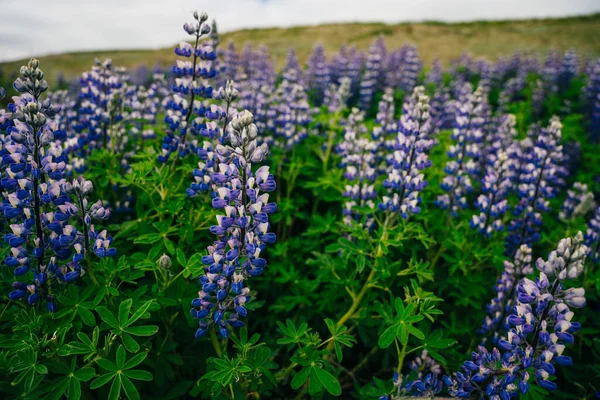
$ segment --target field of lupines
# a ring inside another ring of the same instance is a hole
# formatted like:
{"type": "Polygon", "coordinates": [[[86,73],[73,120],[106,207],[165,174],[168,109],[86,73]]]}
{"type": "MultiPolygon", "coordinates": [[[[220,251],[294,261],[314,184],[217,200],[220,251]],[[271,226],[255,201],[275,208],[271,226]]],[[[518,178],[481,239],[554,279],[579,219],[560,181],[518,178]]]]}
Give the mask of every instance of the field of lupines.
{"type": "Polygon", "coordinates": [[[600,193],[600,59],[569,52],[538,57],[520,53],[491,62],[460,54],[450,66],[424,65],[413,45],[390,50],[380,38],[365,53],[345,46],[331,59],[318,44],[304,67],[291,49],[284,69],[276,72],[266,47],[237,49],[220,43],[216,27],[202,12],[183,26],[190,38],[175,49],[173,69],[134,76],[107,60],[98,60],[69,90],[52,90],[44,79],[43,66],[34,58],[21,68],[12,86],[0,90],[7,110],[0,110],[0,130],[3,246],[2,251],[0,317],[0,392],[5,399],[140,399],[253,399],[453,397],[475,399],[571,399],[600,397],[600,273],[598,269],[600,212],[594,196],[600,193]]]}

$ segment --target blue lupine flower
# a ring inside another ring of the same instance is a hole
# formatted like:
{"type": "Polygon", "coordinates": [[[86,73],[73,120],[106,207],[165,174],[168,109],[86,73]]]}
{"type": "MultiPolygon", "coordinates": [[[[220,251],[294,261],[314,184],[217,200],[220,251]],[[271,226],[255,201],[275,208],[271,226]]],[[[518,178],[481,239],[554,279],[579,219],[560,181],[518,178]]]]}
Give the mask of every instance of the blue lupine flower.
{"type": "Polygon", "coordinates": [[[171,153],[176,152],[179,157],[184,156],[194,148],[187,141],[189,134],[197,136],[204,117],[202,113],[204,109],[202,104],[198,99],[206,98],[211,99],[213,90],[210,80],[216,77],[218,72],[215,62],[217,56],[212,45],[206,42],[201,42],[200,38],[206,36],[210,31],[209,25],[205,23],[208,18],[206,13],[199,14],[195,11],[194,16],[195,21],[190,24],[184,24],[184,30],[196,40],[194,46],[184,41],[175,50],[175,54],[185,59],[178,60],[171,70],[176,76],[172,89],[174,95],[167,104],[167,110],[165,118],[168,127],[167,134],[163,139],[162,151],[158,158],[159,162],[166,162],[170,157],[171,153]],[[193,119],[195,113],[197,117],[193,119]]]}
{"type": "MultiPolygon", "coordinates": [[[[48,288],[56,281],[71,282],[81,276],[85,271],[81,264],[87,252],[93,250],[93,245],[88,239],[88,229],[93,230],[92,218],[104,220],[110,216],[109,212],[100,201],[89,207],[87,197],[93,187],[91,182],[79,178],[71,184],[64,179],[69,159],[62,151],[62,141],[66,139],[66,132],[57,129],[55,118],[60,110],[48,99],[42,101],[41,96],[48,88],[38,61],[34,59],[21,68],[21,77],[16,80],[14,88],[22,94],[11,104],[13,124],[8,130],[9,135],[0,153],[2,161],[2,175],[1,182],[4,192],[2,207],[4,217],[11,221],[10,230],[4,237],[11,249],[5,260],[6,265],[13,268],[16,276],[23,277],[33,271],[33,283],[14,282],[13,286],[16,290],[10,293],[9,297],[14,300],[27,296],[28,304],[33,305],[42,297],[46,298],[47,308],[52,312],[57,308],[48,288]],[[78,219],[83,229],[75,227],[78,219]]],[[[114,256],[114,249],[109,253],[114,256]]]]}
{"type": "Polygon", "coordinates": [[[588,249],[588,257],[593,263],[597,264],[600,257],[600,206],[595,211],[593,216],[588,223],[586,232],[584,236],[585,244],[588,249]]]}
{"type": "Polygon", "coordinates": [[[263,166],[254,171],[251,164],[262,162],[268,151],[268,147],[265,143],[257,145],[257,129],[251,113],[244,111],[234,117],[229,126],[229,133],[226,144],[217,144],[216,153],[219,163],[218,170],[214,174],[215,190],[213,194],[212,206],[224,213],[217,215],[217,225],[211,227],[210,231],[217,236],[217,240],[208,249],[208,255],[203,257],[202,261],[205,266],[205,274],[200,277],[201,290],[192,302],[191,316],[200,320],[196,338],[203,336],[211,324],[215,325],[223,337],[228,337],[228,325],[234,328],[244,326],[240,318],[247,315],[246,303],[251,299],[250,290],[244,283],[249,277],[261,275],[266,265],[263,254],[268,244],[274,243],[275,235],[270,230],[269,215],[276,211],[276,204],[268,202],[268,192],[275,190],[275,181],[267,166],[263,166]]]}
{"type": "Polygon", "coordinates": [[[352,80],[348,77],[341,77],[339,83],[339,85],[334,83],[330,84],[325,94],[325,98],[323,104],[327,109],[329,113],[334,114],[338,113],[342,110],[346,108],[351,95],[351,86],[352,80]]]}
{"type": "Polygon", "coordinates": [[[306,81],[309,92],[310,91],[312,99],[317,106],[322,104],[324,97],[325,91],[329,85],[329,74],[323,46],[319,44],[314,47],[314,48],[307,62],[306,81]]]}
{"type": "Polygon", "coordinates": [[[580,324],[571,320],[575,314],[569,308],[581,308],[585,306],[585,289],[578,288],[563,289],[562,282],[569,279],[574,280],[583,272],[585,259],[588,249],[583,243],[584,237],[579,231],[574,238],[567,238],[560,241],[556,250],[550,253],[547,262],[540,258],[536,262],[536,267],[540,272],[540,276],[534,281],[525,278],[517,287],[517,304],[508,321],[516,327],[509,332],[507,339],[499,341],[499,346],[521,356],[525,355],[532,359],[528,362],[535,368],[537,384],[551,391],[556,389],[556,383],[548,379],[555,374],[554,365],[571,365],[571,358],[562,354],[566,346],[573,343],[573,333],[579,330],[580,324]],[[547,332],[552,327],[553,333],[547,332]]]}
{"type": "Polygon", "coordinates": [[[506,255],[512,255],[523,244],[533,244],[539,239],[539,228],[542,222],[541,213],[549,210],[548,200],[556,195],[556,186],[560,185],[562,178],[558,172],[563,161],[563,152],[560,144],[562,124],[556,117],[551,120],[549,127],[540,131],[536,143],[532,145],[527,138],[522,146],[518,169],[519,177],[518,193],[520,200],[514,210],[515,218],[510,222],[508,235],[506,241],[506,255]]]}
{"type": "Polygon", "coordinates": [[[562,205],[559,217],[564,220],[572,219],[586,214],[595,208],[594,194],[588,190],[588,186],[580,182],[575,182],[570,190],[567,191],[567,197],[562,205]]]}
{"type": "MultiPolygon", "coordinates": [[[[376,158],[377,144],[366,136],[367,130],[364,124],[364,113],[354,108],[345,125],[344,141],[338,147],[338,152],[341,156],[342,160],[340,167],[344,169],[344,177],[347,181],[343,194],[346,199],[343,211],[345,224],[349,225],[354,221],[359,221],[364,214],[355,209],[355,207],[374,209],[373,199],[377,196],[374,184],[377,175],[376,168],[377,156],[376,158]]],[[[363,223],[364,228],[371,229],[374,222],[372,215],[367,215],[363,223]]]]}
{"type": "Polygon", "coordinates": [[[506,318],[512,313],[515,303],[516,284],[522,277],[533,274],[531,248],[527,245],[522,245],[515,254],[514,261],[504,260],[504,269],[495,286],[495,296],[486,307],[486,316],[483,324],[478,333],[484,336],[484,343],[487,339],[487,336],[491,334],[491,340],[495,345],[498,341],[502,332],[507,332],[510,326],[506,318]]]}
{"type": "MultiPolygon", "coordinates": [[[[486,108],[484,102],[482,89],[478,88],[475,92],[467,96],[464,102],[459,106],[456,121],[456,127],[451,137],[455,142],[448,151],[448,155],[452,160],[447,163],[445,170],[446,174],[440,187],[449,193],[438,196],[436,203],[441,209],[449,209],[454,217],[460,209],[467,208],[466,194],[472,190],[470,175],[476,175],[479,171],[478,164],[474,161],[481,155],[480,146],[483,137],[482,128],[485,121],[483,117],[486,108]]],[[[470,92],[470,84],[465,84],[465,90],[470,92]]]]}
{"type": "MultiPolygon", "coordinates": [[[[385,84],[389,87],[401,89],[405,93],[411,93],[416,86],[422,69],[422,63],[416,47],[412,45],[404,45],[399,49],[387,54],[385,61],[385,68],[383,72],[385,75],[385,84]]],[[[382,40],[379,45],[383,49],[385,55],[385,49],[382,40]]]]}
{"type": "Polygon", "coordinates": [[[375,93],[382,85],[384,81],[384,64],[387,52],[383,38],[379,37],[370,47],[367,56],[364,74],[360,83],[360,109],[367,111],[370,109],[375,93]]]}
{"type": "Polygon", "coordinates": [[[239,96],[239,92],[236,90],[232,81],[227,81],[225,88],[222,87],[213,93],[213,104],[203,112],[208,122],[202,124],[196,128],[204,138],[208,138],[195,150],[199,158],[198,168],[193,171],[194,181],[186,191],[189,197],[197,196],[200,192],[208,192],[213,190],[213,177],[218,167],[218,162],[215,150],[218,143],[222,143],[227,140],[225,129],[232,117],[237,112],[232,106],[239,96]],[[216,102],[223,102],[224,106],[217,105],[216,102]]]}
{"type": "Polygon", "coordinates": [[[390,170],[388,177],[384,182],[384,186],[390,192],[391,196],[383,196],[382,201],[379,205],[380,210],[389,210],[393,212],[399,212],[403,219],[408,219],[409,215],[419,213],[419,193],[427,186],[427,182],[424,178],[423,170],[432,164],[427,155],[433,143],[428,137],[430,126],[428,122],[429,118],[429,98],[424,94],[424,87],[416,87],[409,101],[411,105],[406,107],[400,121],[398,134],[394,147],[394,154],[389,158],[390,170]]]}

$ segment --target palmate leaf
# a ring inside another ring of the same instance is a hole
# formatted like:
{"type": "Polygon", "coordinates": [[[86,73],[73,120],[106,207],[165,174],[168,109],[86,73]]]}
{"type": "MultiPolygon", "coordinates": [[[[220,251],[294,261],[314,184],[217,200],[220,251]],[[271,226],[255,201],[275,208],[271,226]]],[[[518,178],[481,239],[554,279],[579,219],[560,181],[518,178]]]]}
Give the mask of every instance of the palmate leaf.
{"type": "Polygon", "coordinates": [[[97,389],[107,384],[112,381],[108,399],[118,399],[122,388],[129,399],[140,399],[139,393],[131,380],[151,381],[153,376],[150,372],[143,370],[137,370],[131,369],[140,364],[148,355],[144,352],[133,356],[130,360],[126,361],[126,352],[123,345],[119,345],[116,352],[116,364],[106,359],[97,359],[97,365],[111,372],[102,375],[95,379],[90,385],[90,389],[97,389]]]}

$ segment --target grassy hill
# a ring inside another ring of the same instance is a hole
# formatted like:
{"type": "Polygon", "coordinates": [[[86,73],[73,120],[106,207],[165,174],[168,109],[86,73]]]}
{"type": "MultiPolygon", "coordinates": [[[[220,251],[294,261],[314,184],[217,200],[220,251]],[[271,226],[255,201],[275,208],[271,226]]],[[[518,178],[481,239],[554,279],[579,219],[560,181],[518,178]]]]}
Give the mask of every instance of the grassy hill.
{"type": "MultiPolygon", "coordinates": [[[[493,60],[499,56],[511,54],[516,50],[530,51],[542,56],[550,49],[561,51],[571,48],[586,56],[600,56],[600,14],[558,19],[543,19],[500,21],[483,21],[453,24],[436,22],[390,24],[376,23],[346,23],[284,28],[247,29],[222,34],[223,46],[232,40],[240,51],[246,43],[267,45],[278,67],[283,65],[289,46],[295,47],[301,61],[305,61],[314,45],[320,41],[330,56],[344,43],[366,49],[376,37],[382,35],[388,47],[398,47],[405,43],[414,43],[427,65],[437,56],[445,65],[464,51],[493,60]]],[[[76,76],[90,67],[95,56],[101,58],[111,57],[116,65],[134,68],[144,64],[150,67],[158,62],[165,66],[172,64],[175,57],[171,48],[155,50],[96,51],[60,54],[41,57],[42,65],[51,84],[60,71],[68,78],[76,76]]],[[[23,61],[0,63],[0,68],[6,72],[17,71],[23,61]]]]}

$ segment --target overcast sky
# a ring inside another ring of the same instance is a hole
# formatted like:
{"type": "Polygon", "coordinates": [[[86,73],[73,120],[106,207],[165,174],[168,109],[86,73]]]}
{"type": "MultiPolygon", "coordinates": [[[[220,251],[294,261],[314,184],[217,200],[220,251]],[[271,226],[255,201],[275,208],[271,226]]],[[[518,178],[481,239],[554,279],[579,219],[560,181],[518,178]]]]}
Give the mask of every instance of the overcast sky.
{"type": "Polygon", "coordinates": [[[99,0],[0,0],[0,61],[4,61],[69,51],[111,49],[158,48],[172,45],[185,37],[181,24],[191,19],[191,12],[196,9],[207,11],[211,18],[216,18],[221,32],[251,27],[286,26],[316,24],[328,22],[377,21],[390,23],[411,21],[436,20],[452,22],[486,19],[504,19],[542,17],[560,17],[600,12],[600,0],[343,0],[99,0]]]}

